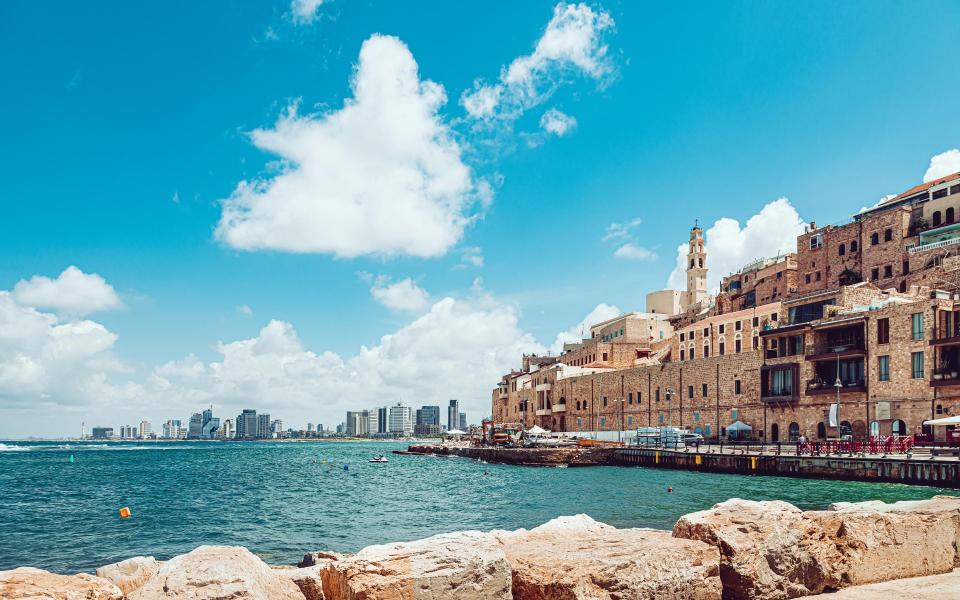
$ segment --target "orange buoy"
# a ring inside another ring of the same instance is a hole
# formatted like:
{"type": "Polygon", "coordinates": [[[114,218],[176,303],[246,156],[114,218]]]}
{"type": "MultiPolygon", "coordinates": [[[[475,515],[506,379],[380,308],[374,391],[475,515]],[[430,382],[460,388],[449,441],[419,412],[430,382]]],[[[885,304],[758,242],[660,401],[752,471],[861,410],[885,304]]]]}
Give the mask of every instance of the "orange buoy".
{"type": "Polygon", "coordinates": [[[120,517],[124,519],[129,518],[133,515],[128,507],[123,507],[119,509],[119,513],[120,517]]]}

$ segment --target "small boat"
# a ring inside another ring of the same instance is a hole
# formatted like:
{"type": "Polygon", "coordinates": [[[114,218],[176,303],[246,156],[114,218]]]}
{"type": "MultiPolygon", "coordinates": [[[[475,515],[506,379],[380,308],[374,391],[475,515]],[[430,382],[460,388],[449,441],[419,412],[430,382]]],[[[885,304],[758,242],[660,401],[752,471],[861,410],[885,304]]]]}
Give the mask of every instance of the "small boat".
{"type": "Polygon", "coordinates": [[[387,458],[383,455],[382,454],[374,457],[368,460],[370,461],[367,462],[374,463],[385,463],[389,462],[387,458]]]}

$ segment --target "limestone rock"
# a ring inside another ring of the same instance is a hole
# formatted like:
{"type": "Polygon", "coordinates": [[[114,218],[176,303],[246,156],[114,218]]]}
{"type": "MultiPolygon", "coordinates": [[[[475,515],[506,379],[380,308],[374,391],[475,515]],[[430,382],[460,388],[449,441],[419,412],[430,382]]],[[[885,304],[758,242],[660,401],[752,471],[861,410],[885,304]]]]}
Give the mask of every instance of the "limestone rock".
{"type": "Polygon", "coordinates": [[[84,573],[70,576],[56,574],[30,567],[23,567],[7,571],[0,571],[0,597],[4,600],[122,600],[123,594],[116,585],[105,579],[84,573]]]}
{"type": "Polygon", "coordinates": [[[736,598],[774,600],[808,595],[839,587],[842,583],[832,568],[841,558],[819,523],[791,504],[779,501],[756,502],[732,498],[707,510],[685,515],[677,522],[673,530],[673,537],[703,541],[717,547],[720,552],[720,577],[723,583],[724,598],[736,598]]]}
{"type": "Polygon", "coordinates": [[[511,574],[504,553],[491,534],[468,531],[440,535],[410,542],[370,546],[342,560],[332,561],[321,571],[325,597],[330,600],[450,600],[511,600],[511,574]]]}
{"type": "Polygon", "coordinates": [[[178,556],[168,561],[141,587],[127,597],[131,600],[155,600],[163,598],[173,598],[183,600],[303,600],[304,596],[290,579],[283,577],[246,549],[241,547],[211,546],[202,546],[186,554],[178,556]]]}
{"type": "Polygon", "coordinates": [[[672,538],[668,532],[645,529],[619,529],[595,521],[584,514],[571,517],[561,517],[530,530],[492,532],[503,547],[512,569],[513,597],[518,600],[616,600],[667,599],[718,600],[721,596],[721,583],[719,577],[719,552],[704,542],[672,538]]]}
{"type": "Polygon", "coordinates": [[[160,564],[152,557],[138,556],[98,568],[95,572],[97,576],[108,580],[118,586],[126,596],[141,586],[158,571],[160,564]]]}
{"type": "Polygon", "coordinates": [[[896,579],[947,573],[960,565],[960,555],[957,547],[960,542],[960,497],[938,496],[929,500],[905,501],[889,504],[874,501],[861,503],[839,503],[831,506],[831,510],[806,513],[818,521],[844,557],[841,576],[845,585],[857,585],[896,579]]]}
{"type": "Polygon", "coordinates": [[[300,590],[306,600],[324,600],[323,585],[323,574],[329,567],[330,560],[325,562],[306,567],[273,567],[278,575],[293,582],[300,590]]]}

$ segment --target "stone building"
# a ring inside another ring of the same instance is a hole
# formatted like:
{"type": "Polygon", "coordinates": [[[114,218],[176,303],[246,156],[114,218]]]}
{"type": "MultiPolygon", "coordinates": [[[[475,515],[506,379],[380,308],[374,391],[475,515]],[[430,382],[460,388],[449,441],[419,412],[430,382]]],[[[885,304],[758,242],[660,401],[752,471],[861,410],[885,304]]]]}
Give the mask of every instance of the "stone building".
{"type": "Polygon", "coordinates": [[[791,253],[783,256],[758,260],[745,266],[739,271],[723,278],[720,287],[721,291],[717,298],[717,311],[722,313],[742,310],[784,299],[797,291],[797,254],[791,253]]]}

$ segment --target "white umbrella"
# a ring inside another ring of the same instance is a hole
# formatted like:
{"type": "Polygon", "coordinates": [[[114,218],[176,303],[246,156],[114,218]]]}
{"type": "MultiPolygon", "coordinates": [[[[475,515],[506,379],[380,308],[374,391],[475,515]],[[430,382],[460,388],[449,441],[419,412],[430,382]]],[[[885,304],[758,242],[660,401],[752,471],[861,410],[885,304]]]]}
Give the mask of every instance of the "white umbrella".
{"type": "Polygon", "coordinates": [[[467,433],[467,432],[458,429],[454,429],[452,430],[448,430],[447,433],[449,435],[463,435],[467,433]]]}
{"type": "Polygon", "coordinates": [[[944,426],[951,425],[960,425],[960,416],[953,416],[937,419],[924,421],[923,424],[926,425],[933,425],[935,426],[940,425],[944,426]]]}
{"type": "Polygon", "coordinates": [[[542,434],[549,433],[548,430],[546,430],[536,425],[527,430],[527,433],[530,434],[538,435],[542,434]]]}

